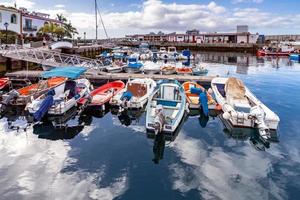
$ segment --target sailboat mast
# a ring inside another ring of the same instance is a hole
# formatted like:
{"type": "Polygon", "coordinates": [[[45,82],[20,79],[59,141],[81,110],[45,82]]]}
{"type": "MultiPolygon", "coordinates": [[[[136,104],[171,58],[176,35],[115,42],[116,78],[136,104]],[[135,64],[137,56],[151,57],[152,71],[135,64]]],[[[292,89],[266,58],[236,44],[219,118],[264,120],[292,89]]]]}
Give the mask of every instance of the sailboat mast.
{"type": "Polygon", "coordinates": [[[95,14],[96,28],[96,43],[98,39],[98,18],[97,14],[98,16],[97,7],[97,0],[95,0],[95,14]]]}

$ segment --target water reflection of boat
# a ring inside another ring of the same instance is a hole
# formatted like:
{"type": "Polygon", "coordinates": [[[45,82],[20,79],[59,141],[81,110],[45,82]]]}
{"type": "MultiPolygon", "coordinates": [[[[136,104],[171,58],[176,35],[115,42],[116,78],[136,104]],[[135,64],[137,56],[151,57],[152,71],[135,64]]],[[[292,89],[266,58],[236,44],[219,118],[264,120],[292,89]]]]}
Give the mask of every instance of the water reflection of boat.
{"type": "Polygon", "coordinates": [[[122,125],[129,126],[133,123],[131,122],[136,122],[138,123],[140,118],[144,112],[144,109],[126,109],[121,112],[118,112],[117,114],[118,118],[122,125]]]}
{"type": "Polygon", "coordinates": [[[271,136],[270,139],[266,140],[262,137],[260,135],[257,129],[251,128],[238,128],[234,127],[226,120],[221,116],[223,115],[219,115],[219,117],[225,127],[223,131],[229,138],[232,138],[238,140],[244,141],[249,139],[249,141],[253,146],[256,150],[263,151],[266,149],[270,148],[270,143],[273,142],[279,142],[277,132],[275,131],[270,132],[271,136]]]}

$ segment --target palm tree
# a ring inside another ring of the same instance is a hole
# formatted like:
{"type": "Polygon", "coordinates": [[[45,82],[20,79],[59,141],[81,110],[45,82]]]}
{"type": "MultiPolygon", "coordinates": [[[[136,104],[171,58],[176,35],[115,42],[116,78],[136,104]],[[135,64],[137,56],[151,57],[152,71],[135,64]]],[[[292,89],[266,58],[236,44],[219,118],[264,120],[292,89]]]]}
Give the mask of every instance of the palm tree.
{"type": "Polygon", "coordinates": [[[67,23],[69,24],[64,24],[63,27],[65,31],[65,32],[64,36],[68,38],[72,38],[73,33],[74,34],[78,34],[78,32],[76,28],[74,27],[73,26],[71,23],[67,23]]]}
{"type": "Polygon", "coordinates": [[[53,38],[55,36],[59,38],[62,38],[65,34],[65,29],[62,27],[54,23],[48,23],[46,24],[42,27],[39,29],[38,33],[40,34],[44,34],[49,35],[53,38]]]}
{"type": "Polygon", "coordinates": [[[67,21],[66,17],[62,14],[57,14],[56,16],[58,20],[59,21],[63,23],[66,23],[67,21]]]}

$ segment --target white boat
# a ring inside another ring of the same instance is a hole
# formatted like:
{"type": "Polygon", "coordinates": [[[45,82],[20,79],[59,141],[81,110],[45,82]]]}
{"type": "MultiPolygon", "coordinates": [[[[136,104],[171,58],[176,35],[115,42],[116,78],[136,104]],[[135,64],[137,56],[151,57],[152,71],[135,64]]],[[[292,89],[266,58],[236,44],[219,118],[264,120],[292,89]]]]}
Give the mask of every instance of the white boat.
{"type": "Polygon", "coordinates": [[[153,61],[148,61],[144,63],[144,65],[143,69],[144,73],[149,74],[155,74],[160,73],[160,64],[152,62],[153,61]]]}
{"type": "MultiPolygon", "coordinates": [[[[51,106],[49,108],[47,112],[50,115],[62,115],[72,108],[72,107],[76,106],[78,101],[85,96],[89,95],[90,91],[90,82],[86,79],[79,79],[75,80],[70,80],[66,81],[66,83],[60,86],[55,88],[53,93],[53,102],[51,106]]],[[[28,104],[26,107],[28,111],[30,114],[34,114],[38,112],[43,104],[44,100],[46,100],[48,95],[46,94],[45,94],[32,101],[32,103],[28,104]]]]}
{"type": "Polygon", "coordinates": [[[178,59],[179,54],[177,52],[176,47],[168,47],[168,52],[167,50],[168,55],[168,59],[169,59],[173,60],[178,59]]]}
{"type": "Polygon", "coordinates": [[[106,67],[107,72],[112,73],[119,73],[123,71],[126,67],[127,65],[124,63],[120,61],[117,62],[117,61],[113,63],[112,64],[112,65],[106,67]]]}
{"type": "Polygon", "coordinates": [[[159,59],[165,60],[168,59],[168,53],[166,48],[164,47],[160,47],[160,48],[157,54],[159,59]]]}
{"type": "Polygon", "coordinates": [[[224,113],[223,118],[229,121],[232,126],[235,127],[258,128],[260,134],[262,138],[267,139],[270,137],[269,130],[277,130],[280,120],[278,116],[261,102],[255,96],[246,86],[244,86],[243,82],[235,78],[214,78],[211,84],[216,100],[222,107],[224,113]]]}
{"type": "Polygon", "coordinates": [[[148,78],[144,79],[139,79],[129,80],[125,88],[116,95],[110,100],[110,104],[113,106],[120,106],[126,108],[143,108],[146,103],[147,103],[148,99],[154,90],[156,86],[156,82],[151,79],[148,78]]]}
{"type": "Polygon", "coordinates": [[[163,81],[160,82],[150,98],[148,104],[147,103],[146,127],[148,131],[154,131],[156,134],[164,132],[165,133],[173,133],[177,129],[185,114],[188,110],[186,102],[186,98],[184,90],[180,83],[176,81],[163,81]]]}

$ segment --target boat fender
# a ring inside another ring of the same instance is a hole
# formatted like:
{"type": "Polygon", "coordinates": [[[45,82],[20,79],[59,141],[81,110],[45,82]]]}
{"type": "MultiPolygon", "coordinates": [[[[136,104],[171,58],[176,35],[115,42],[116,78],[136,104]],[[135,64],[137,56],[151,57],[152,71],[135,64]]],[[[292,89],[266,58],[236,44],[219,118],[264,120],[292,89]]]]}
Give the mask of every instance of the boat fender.
{"type": "Polygon", "coordinates": [[[222,115],[225,120],[229,120],[231,116],[229,112],[224,112],[226,113],[222,113],[224,114],[222,115]]]}

